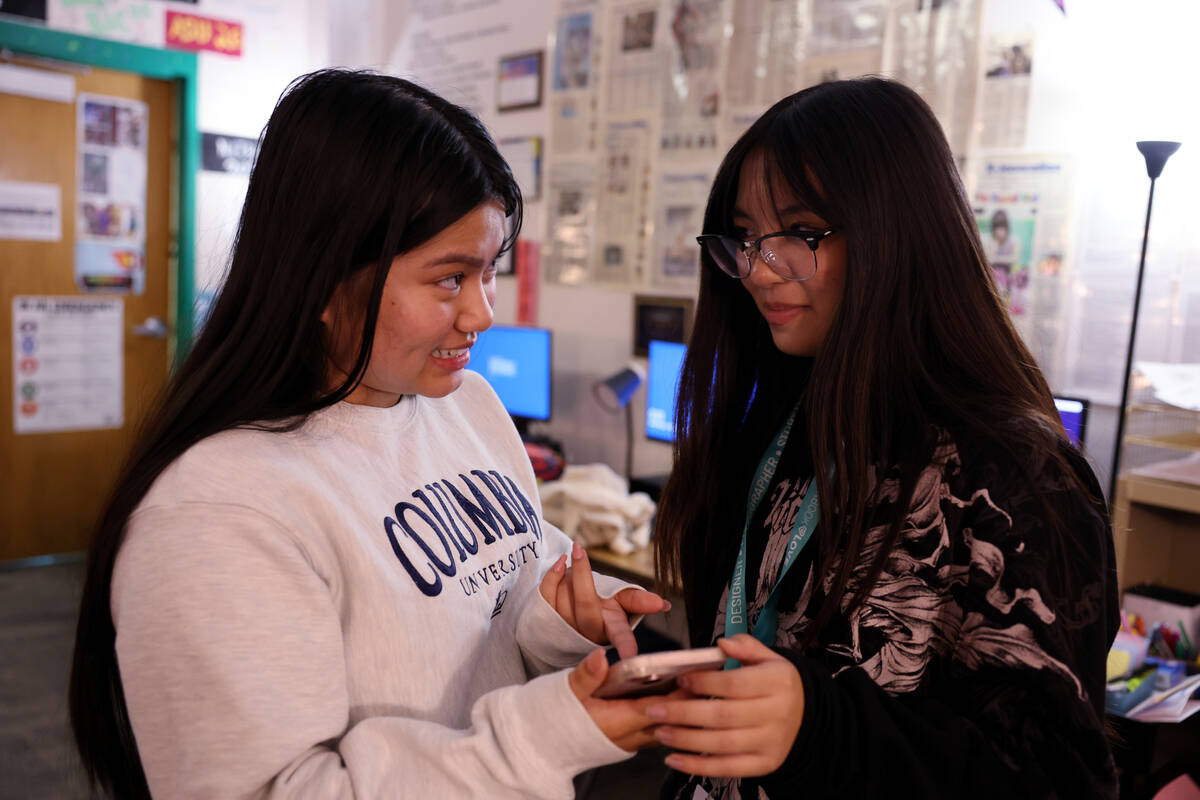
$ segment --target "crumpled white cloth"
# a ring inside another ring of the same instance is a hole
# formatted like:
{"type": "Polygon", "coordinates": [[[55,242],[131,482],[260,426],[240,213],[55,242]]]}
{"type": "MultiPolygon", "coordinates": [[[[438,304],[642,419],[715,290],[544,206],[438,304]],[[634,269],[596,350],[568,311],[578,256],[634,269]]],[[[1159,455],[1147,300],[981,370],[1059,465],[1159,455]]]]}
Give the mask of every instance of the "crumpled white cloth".
{"type": "Polygon", "coordinates": [[[544,482],[539,485],[544,518],[584,546],[607,545],[614,553],[627,554],[648,545],[651,532],[650,522],[656,509],[654,501],[644,492],[629,493],[626,481],[604,463],[583,465],[568,465],[559,480],[544,482]]]}

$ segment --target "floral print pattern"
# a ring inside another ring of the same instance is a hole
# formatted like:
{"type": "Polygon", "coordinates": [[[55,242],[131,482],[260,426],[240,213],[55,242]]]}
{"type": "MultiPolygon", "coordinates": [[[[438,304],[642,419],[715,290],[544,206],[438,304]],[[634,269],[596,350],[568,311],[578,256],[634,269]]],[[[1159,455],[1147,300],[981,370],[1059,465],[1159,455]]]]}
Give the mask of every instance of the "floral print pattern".
{"type": "MultiPolygon", "coordinates": [[[[945,434],[928,465],[920,472],[897,539],[864,603],[851,607],[888,532],[886,521],[868,529],[862,553],[841,604],[841,615],[820,634],[820,657],[835,677],[854,669],[861,670],[889,696],[943,691],[947,677],[997,669],[1054,681],[1074,697],[1069,701],[1081,716],[1096,705],[1082,680],[1065,660],[1073,656],[1069,648],[1061,648],[1064,635],[1095,627],[1112,601],[1112,587],[1093,580],[1072,596],[1046,597],[1046,526],[1029,512],[1029,496],[1015,496],[996,464],[969,475],[964,472],[962,454],[945,434]],[[1024,514],[1014,519],[1019,503],[1024,514]]],[[[778,476],[765,515],[759,514],[767,534],[755,594],[749,606],[751,627],[774,584],[803,483],[778,476]]],[[[840,565],[836,560],[827,574],[818,577],[813,557],[796,561],[798,575],[786,575],[785,580],[803,580],[795,604],[781,606],[775,647],[796,652],[840,565]]],[[[750,796],[766,800],[766,791],[756,784],[692,777],[670,797],[736,800],[754,785],[750,796]]],[[[895,469],[876,475],[874,520],[891,520],[902,489],[895,469]]],[[[1075,491],[1059,470],[1041,475],[1046,491],[1075,491]]],[[[723,636],[728,586],[719,601],[713,639],[723,636]]],[[[1016,761],[1002,754],[1003,761],[1016,769],[1016,761]]],[[[1000,710],[1000,718],[1017,712],[1000,710]]]]}

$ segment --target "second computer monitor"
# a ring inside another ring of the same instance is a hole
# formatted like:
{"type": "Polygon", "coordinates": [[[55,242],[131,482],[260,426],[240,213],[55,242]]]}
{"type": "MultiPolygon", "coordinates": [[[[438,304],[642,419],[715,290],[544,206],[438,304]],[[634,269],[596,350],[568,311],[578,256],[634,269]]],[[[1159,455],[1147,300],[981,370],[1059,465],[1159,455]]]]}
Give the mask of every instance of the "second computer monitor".
{"type": "Polygon", "coordinates": [[[482,374],[496,392],[506,409],[518,424],[529,420],[548,421],[551,414],[551,331],[541,328],[495,325],[480,334],[471,351],[471,357],[467,368],[482,374]]]}
{"type": "Polygon", "coordinates": [[[1086,434],[1086,426],[1089,407],[1088,399],[1069,397],[1054,397],[1054,402],[1069,439],[1078,447],[1082,445],[1086,434]]]}
{"type": "Polygon", "coordinates": [[[648,347],[648,363],[645,431],[648,438],[669,443],[674,441],[676,410],[679,380],[687,345],[680,343],[651,340],[648,347]]]}

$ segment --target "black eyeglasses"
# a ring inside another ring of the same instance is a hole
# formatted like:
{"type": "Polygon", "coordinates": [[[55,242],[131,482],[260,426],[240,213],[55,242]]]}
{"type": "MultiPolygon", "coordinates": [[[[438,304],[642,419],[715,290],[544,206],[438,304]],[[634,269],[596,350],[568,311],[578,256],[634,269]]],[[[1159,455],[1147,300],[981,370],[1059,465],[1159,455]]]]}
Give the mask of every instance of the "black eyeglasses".
{"type": "Polygon", "coordinates": [[[756,252],[773,272],[786,280],[801,281],[811,278],[817,271],[817,249],[822,241],[837,232],[831,228],[822,231],[812,230],[798,230],[770,233],[747,242],[730,236],[707,234],[696,237],[698,243],[704,247],[718,267],[731,277],[742,279],[748,278],[752,270],[752,261],[756,252]]]}

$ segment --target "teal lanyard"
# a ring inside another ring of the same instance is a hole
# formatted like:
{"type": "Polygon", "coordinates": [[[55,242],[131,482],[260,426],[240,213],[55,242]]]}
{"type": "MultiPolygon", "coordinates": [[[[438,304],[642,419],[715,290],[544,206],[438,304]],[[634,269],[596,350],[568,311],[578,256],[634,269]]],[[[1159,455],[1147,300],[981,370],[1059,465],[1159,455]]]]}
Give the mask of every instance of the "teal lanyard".
{"type": "MultiPolygon", "coordinates": [[[[765,452],[760,462],[748,496],[746,518],[738,556],[730,583],[725,622],[725,636],[730,637],[748,631],[745,581],[748,531],[754,515],[770,485],[781,458],[799,409],[798,403],[780,429],[773,443],[765,452]]],[[[778,596],[784,577],[810,538],[819,521],[819,504],[815,478],[809,482],[794,521],[783,564],[778,578],[753,628],[753,636],[767,646],[773,645],[778,621],[778,596]]],[[[731,658],[725,668],[733,668],[740,664],[731,658]]]]}

